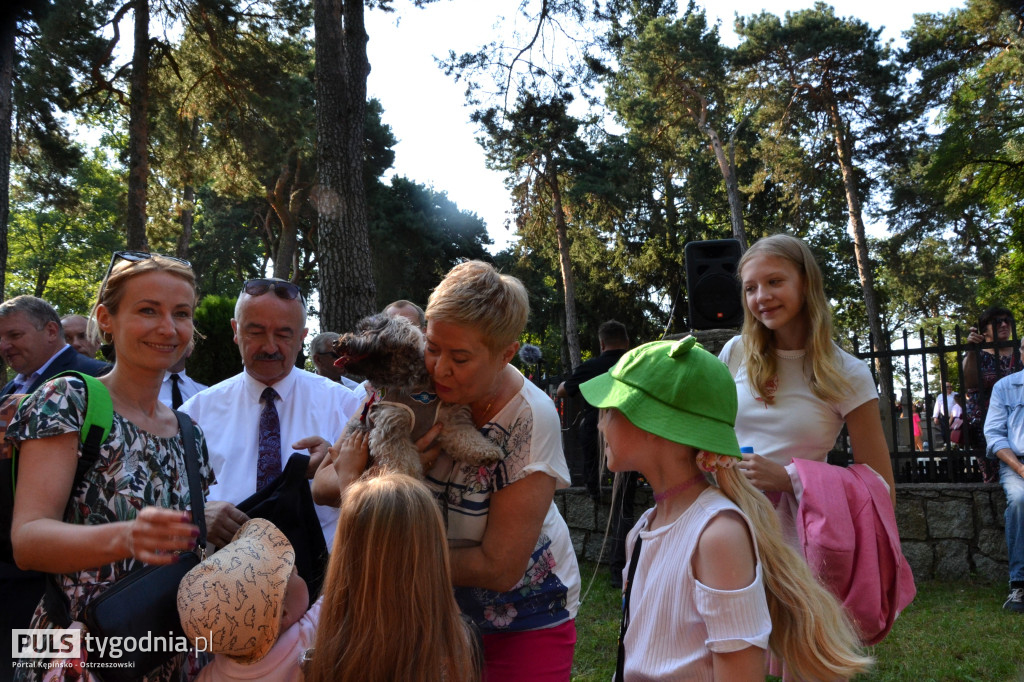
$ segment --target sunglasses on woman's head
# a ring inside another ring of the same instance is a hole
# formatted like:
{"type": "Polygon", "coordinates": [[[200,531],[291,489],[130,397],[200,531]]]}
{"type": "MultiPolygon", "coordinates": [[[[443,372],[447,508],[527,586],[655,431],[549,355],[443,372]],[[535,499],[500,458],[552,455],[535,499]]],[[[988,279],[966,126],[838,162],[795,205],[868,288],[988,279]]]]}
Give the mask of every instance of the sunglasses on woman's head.
{"type": "Polygon", "coordinates": [[[117,251],[113,253],[104,278],[106,280],[118,260],[123,260],[134,263],[150,259],[156,256],[183,264],[187,267],[191,267],[191,263],[186,260],[171,256],[140,251],[133,251],[128,250],[124,251],[117,251]]]}
{"type": "Polygon", "coordinates": [[[297,298],[304,304],[299,287],[295,284],[290,282],[271,279],[252,279],[244,282],[243,287],[243,292],[251,296],[256,297],[263,295],[269,291],[273,291],[275,295],[282,299],[293,300],[297,298]]]}
{"type": "Polygon", "coordinates": [[[125,250],[127,251],[117,251],[113,253],[105,275],[102,280],[101,289],[101,294],[114,267],[118,260],[123,260],[129,262],[134,263],[150,259],[156,256],[182,264],[187,267],[191,268],[191,264],[189,261],[172,256],[139,251],[125,250]]]}

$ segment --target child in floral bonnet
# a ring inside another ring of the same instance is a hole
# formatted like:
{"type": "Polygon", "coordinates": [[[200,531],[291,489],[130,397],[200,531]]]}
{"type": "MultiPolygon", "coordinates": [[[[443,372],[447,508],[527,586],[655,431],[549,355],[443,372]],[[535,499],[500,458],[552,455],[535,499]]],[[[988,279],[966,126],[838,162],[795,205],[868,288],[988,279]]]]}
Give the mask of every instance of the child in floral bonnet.
{"type": "Polygon", "coordinates": [[[295,569],[295,552],[284,534],[270,522],[263,519],[251,519],[240,528],[231,542],[193,568],[182,580],[178,593],[178,610],[184,632],[199,650],[215,654],[213,661],[201,670],[198,680],[205,682],[228,680],[258,680],[292,681],[301,679],[300,660],[303,653],[314,641],[320,606],[319,600],[310,608],[308,588],[295,569]]]}
{"type": "Polygon", "coordinates": [[[737,406],[736,387],[726,365],[702,348],[692,336],[678,341],[654,341],[627,352],[610,371],[579,386],[586,401],[602,410],[598,426],[605,440],[608,468],[612,471],[640,471],[652,487],[656,506],[646,511],[627,537],[627,556],[632,556],[624,578],[624,606],[616,680],[764,680],[767,648],[783,658],[799,679],[846,679],[864,670],[871,661],[858,649],[858,638],[836,599],[816,582],[803,559],[783,542],[768,498],[753,488],[735,466],[741,459],[734,428],[737,406]]]}

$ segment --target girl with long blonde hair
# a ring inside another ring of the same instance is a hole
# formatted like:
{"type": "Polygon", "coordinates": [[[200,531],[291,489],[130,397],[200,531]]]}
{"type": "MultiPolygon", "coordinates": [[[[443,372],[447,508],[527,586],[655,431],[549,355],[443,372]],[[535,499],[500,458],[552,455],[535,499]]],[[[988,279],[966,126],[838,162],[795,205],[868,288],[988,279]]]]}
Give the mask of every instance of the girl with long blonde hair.
{"type": "Polygon", "coordinates": [[[408,476],[394,473],[369,474],[348,486],[343,493],[335,539],[323,590],[323,599],[315,648],[305,667],[306,682],[390,682],[397,679],[409,682],[471,682],[479,679],[475,634],[461,617],[451,589],[451,571],[444,526],[434,498],[424,484],[408,476]]]}
{"type": "Polygon", "coordinates": [[[845,679],[865,670],[872,661],[860,651],[857,635],[838,601],[817,582],[800,556],[783,539],[770,504],[734,467],[741,455],[733,428],[736,412],[736,393],[728,368],[688,337],[678,342],[662,341],[646,344],[627,353],[610,371],[579,386],[585,400],[603,410],[599,426],[605,439],[608,468],[613,471],[639,470],[653,488],[655,503],[641,518],[627,538],[628,567],[617,682],[633,680],[764,680],[766,648],[783,658],[799,679],[845,679]]]}
{"type": "Polygon", "coordinates": [[[839,347],[832,339],[831,311],[825,295],[821,271],[805,242],[784,233],[757,240],[745,253],[738,264],[745,318],[741,335],[729,341],[718,356],[728,365],[737,387],[738,407],[735,430],[741,444],[754,448],[739,467],[755,488],[767,492],[777,507],[784,535],[796,545],[795,515],[796,504],[790,472],[786,468],[794,458],[824,462],[843,427],[847,425],[854,461],[868,465],[886,481],[893,501],[895,486],[889,453],[881,425],[877,391],[868,366],[839,347]]]}

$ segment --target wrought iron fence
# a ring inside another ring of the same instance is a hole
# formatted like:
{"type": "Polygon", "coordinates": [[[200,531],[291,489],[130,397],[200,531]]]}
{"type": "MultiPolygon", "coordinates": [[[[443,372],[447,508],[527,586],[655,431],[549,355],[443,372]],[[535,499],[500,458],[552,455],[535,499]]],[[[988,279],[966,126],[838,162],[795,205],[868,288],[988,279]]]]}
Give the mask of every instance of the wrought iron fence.
{"type": "MultiPolygon", "coordinates": [[[[938,329],[932,340],[922,330],[916,333],[902,332],[902,348],[894,348],[891,337],[881,350],[876,347],[871,337],[865,342],[857,337],[851,339],[855,356],[867,362],[878,385],[878,369],[875,362],[880,359],[891,364],[895,375],[903,379],[904,388],[900,389],[891,404],[881,406],[895,479],[899,483],[965,483],[982,481],[982,472],[978,462],[985,456],[984,445],[966,424],[966,413],[959,444],[944,438],[941,430],[932,420],[934,402],[938,396],[933,388],[936,375],[940,388],[948,380],[960,394],[966,407],[963,361],[965,353],[1011,347],[1015,349],[1021,344],[1015,327],[1008,341],[979,344],[966,344],[967,331],[955,326],[947,343],[948,331],[938,329]],[[924,403],[921,417],[922,449],[916,449],[912,414],[915,399],[924,403]],[[918,395],[911,395],[912,377],[918,377],[921,387],[918,395]]],[[[579,400],[554,399],[562,422],[564,450],[575,485],[581,482],[582,461],[578,449],[576,428],[579,409],[579,400]]],[[[829,462],[844,466],[853,462],[847,433],[845,427],[829,455],[829,462]]],[[[545,374],[537,383],[553,396],[558,383],[567,376],[545,374]]],[[[978,386],[982,385],[979,367],[978,386]]]]}
{"type": "MultiPolygon", "coordinates": [[[[878,379],[876,361],[890,362],[895,374],[902,375],[905,387],[887,408],[883,405],[883,424],[886,428],[896,483],[947,482],[981,482],[982,476],[979,459],[985,457],[984,444],[977,431],[968,428],[963,363],[965,353],[1010,347],[1017,348],[1020,342],[1015,328],[1009,341],[969,344],[964,341],[968,333],[957,325],[948,344],[943,329],[938,329],[933,340],[929,340],[923,330],[916,334],[902,333],[902,349],[894,349],[891,337],[884,349],[878,349],[870,336],[866,348],[861,349],[861,342],[856,336],[852,340],[855,355],[868,362],[877,385],[878,379]],[[942,430],[932,422],[933,405],[948,380],[963,400],[964,420],[959,443],[944,437],[942,430]],[[922,388],[923,413],[920,420],[923,448],[916,449],[912,415],[914,396],[909,395],[914,374],[920,377],[922,388]],[[929,380],[934,378],[938,372],[940,393],[933,392],[929,380]],[[918,347],[909,347],[915,341],[918,347]],[[956,358],[951,366],[951,356],[956,358]]],[[[829,457],[830,462],[846,465],[853,461],[845,428],[829,457]]],[[[978,386],[982,385],[979,365],[978,386]]]]}

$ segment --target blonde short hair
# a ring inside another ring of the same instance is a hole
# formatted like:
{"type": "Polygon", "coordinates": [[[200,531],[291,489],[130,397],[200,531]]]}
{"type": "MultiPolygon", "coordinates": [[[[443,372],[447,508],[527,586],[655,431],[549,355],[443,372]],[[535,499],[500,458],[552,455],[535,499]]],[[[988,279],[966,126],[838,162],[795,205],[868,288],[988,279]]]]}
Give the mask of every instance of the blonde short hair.
{"type": "Polygon", "coordinates": [[[487,345],[493,350],[502,349],[517,341],[525,327],[529,314],[529,301],[527,292],[521,281],[513,276],[500,274],[491,264],[475,260],[461,263],[452,269],[430,295],[426,312],[427,321],[442,321],[472,327],[482,334],[487,345]]]}

